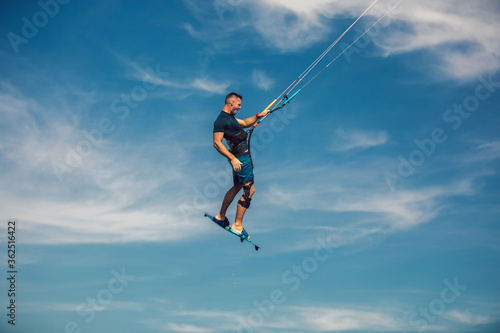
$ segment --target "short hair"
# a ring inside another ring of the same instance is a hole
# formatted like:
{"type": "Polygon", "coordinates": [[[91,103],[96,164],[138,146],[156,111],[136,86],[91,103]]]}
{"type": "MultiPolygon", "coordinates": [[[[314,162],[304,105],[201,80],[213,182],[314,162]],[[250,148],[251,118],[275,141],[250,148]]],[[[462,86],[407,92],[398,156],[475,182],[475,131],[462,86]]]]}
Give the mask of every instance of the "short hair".
{"type": "Polygon", "coordinates": [[[243,98],[240,94],[233,92],[229,93],[225,98],[225,104],[228,104],[230,99],[236,98],[235,97],[240,99],[241,101],[243,98]]]}

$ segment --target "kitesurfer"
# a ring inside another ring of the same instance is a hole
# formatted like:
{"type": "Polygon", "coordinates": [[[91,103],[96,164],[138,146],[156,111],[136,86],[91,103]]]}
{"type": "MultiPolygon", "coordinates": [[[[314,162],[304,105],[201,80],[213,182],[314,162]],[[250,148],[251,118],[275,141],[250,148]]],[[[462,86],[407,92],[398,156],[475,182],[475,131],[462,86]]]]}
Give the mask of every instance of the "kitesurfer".
{"type": "Polygon", "coordinates": [[[228,190],[224,197],[219,214],[215,215],[213,221],[224,227],[229,227],[229,221],[226,216],[227,209],[241,189],[243,189],[243,193],[237,204],[236,216],[231,228],[235,232],[245,238],[250,237],[242,225],[243,216],[250,205],[252,197],[255,191],[254,184],[253,163],[251,157],[247,140],[248,133],[243,129],[250,127],[256,123],[258,119],[267,115],[269,111],[268,110],[258,113],[254,116],[243,120],[234,117],[241,108],[242,96],[234,92],[230,92],[225,99],[225,105],[214,123],[213,136],[213,143],[216,150],[222,155],[227,158],[233,169],[233,187],[228,190]],[[224,137],[229,147],[229,149],[221,142],[224,137]]]}

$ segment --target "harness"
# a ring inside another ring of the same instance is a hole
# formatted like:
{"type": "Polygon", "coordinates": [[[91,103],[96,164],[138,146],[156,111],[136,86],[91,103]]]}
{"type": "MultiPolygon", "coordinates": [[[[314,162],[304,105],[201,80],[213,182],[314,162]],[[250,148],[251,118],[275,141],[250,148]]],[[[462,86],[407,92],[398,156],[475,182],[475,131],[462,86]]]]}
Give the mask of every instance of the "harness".
{"type": "Polygon", "coordinates": [[[249,149],[247,141],[248,134],[246,130],[242,130],[231,136],[227,137],[225,137],[227,143],[230,149],[231,154],[235,156],[240,156],[244,155],[249,154],[249,149]]]}

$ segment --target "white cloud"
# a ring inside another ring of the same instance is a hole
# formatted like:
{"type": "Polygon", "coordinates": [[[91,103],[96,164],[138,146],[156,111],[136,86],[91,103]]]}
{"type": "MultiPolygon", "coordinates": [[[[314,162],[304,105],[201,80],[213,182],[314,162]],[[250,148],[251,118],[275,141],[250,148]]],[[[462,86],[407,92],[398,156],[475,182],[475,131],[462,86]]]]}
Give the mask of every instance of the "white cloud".
{"type": "MultiPolygon", "coordinates": [[[[420,326],[412,325],[408,318],[414,310],[415,304],[401,304],[399,301],[397,306],[388,306],[384,304],[375,304],[361,305],[330,303],[317,303],[300,306],[292,306],[285,304],[273,307],[266,306],[254,307],[239,311],[220,311],[216,310],[206,311],[186,310],[181,312],[169,311],[167,317],[176,317],[176,323],[169,322],[165,323],[161,320],[153,320],[146,322],[147,326],[160,330],[164,329],[177,332],[196,332],[255,331],[266,333],[281,331],[292,332],[335,332],[358,331],[383,332],[397,332],[414,330],[420,326]]],[[[498,321],[498,313],[491,312],[487,314],[479,315],[459,309],[455,309],[442,313],[440,322],[427,328],[442,331],[463,331],[475,325],[490,324],[498,321]]]]}
{"type": "MultiPolygon", "coordinates": [[[[498,18],[500,8],[495,2],[477,1],[460,1],[444,0],[440,1],[426,0],[417,1],[405,0],[378,25],[367,38],[381,48],[385,56],[424,50],[434,57],[431,64],[423,60],[419,62],[422,66],[431,66],[447,77],[462,80],[472,79],[481,74],[497,71],[500,67],[500,41],[497,37],[500,26],[498,18]]],[[[205,33],[195,31],[191,26],[188,30],[193,38],[201,39],[213,44],[216,50],[222,50],[225,41],[247,29],[254,29],[260,38],[255,43],[279,52],[297,52],[318,43],[327,45],[342,33],[347,26],[340,26],[335,19],[348,17],[356,18],[370,5],[370,1],[352,1],[326,0],[306,1],[260,0],[255,2],[232,1],[220,2],[224,4],[221,19],[211,20],[205,15],[198,14],[198,19],[205,24],[205,33]]],[[[397,1],[379,1],[366,14],[370,19],[360,21],[357,27],[362,31],[393,7],[397,1]]],[[[349,44],[357,37],[350,34],[345,36],[343,41],[349,44]]],[[[226,48],[224,52],[231,51],[226,48]]]]}
{"type": "Polygon", "coordinates": [[[292,241],[288,244],[287,251],[305,250],[317,246],[316,237],[324,237],[326,232],[331,239],[332,246],[337,247],[351,245],[364,247],[388,234],[401,232],[432,221],[441,215],[443,210],[454,197],[474,195],[477,191],[475,179],[486,174],[481,170],[477,170],[467,178],[455,180],[449,183],[426,185],[420,183],[416,189],[408,186],[391,193],[383,177],[384,169],[388,162],[383,156],[365,154],[352,161],[341,163],[333,163],[327,166],[306,169],[300,162],[283,166],[275,165],[276,172],[267,171],[266,176],[268,184],[267,191],[261,191],[259,197],[269,206],[269,210],[280,210],[280,214],[285,216],[285,225],[278,223],[273,224],[274,229],[295,228],[309,231],[308,237],[296,238],[296,244],[292,241]],[[301,220],[292,217],[295,212],[305,213],[309,211],[326,212],[321,219],[304,224],[301,220]]]}
{"type": "Polygon", "coordinates": [[[425,50],[434,56],[436,65],[449,77],[460,79],[471,79],[481,74],[496,71],[500,68],[500,41],[497,37],[500,26],[498,19],[500,9],[498,5],[493,2],[453,1],[425,1],[403,1],[397,14],[392,16],[395,23],[404,23],[404,29],[398,29],[396,25],[389,27],[374,40],[377,45],[384,49],[387,55],[395,53],[411,52],[421,50],[425,50]]]}
{"type": "Polygon", "coordinates": [[[0,113],[3,118],[2,127],[9,133],[0,145],[1,168],[0,187],[0,210],[4,220],[12,218],[18,219],[23,226],[25,243],[65,244],[80,243],[108,243],[138,241],[165,241],[183,239],[192,235],[189,223],[180,216],[178,206],[190,202],[189,181],[184,173],[190,171],[183,167],[187,162],[186,152],[180,146],[161,144],[168,141],[170,133],[158,137],[160,144],[144,146],[123,143],[110,137],[103,139],[99,146],[95,146],[90,154],[82,159],[80,164],[64,175],[60,183],[52,167],[52,162],[57,161],[66,164],[67,146],[73,147],[83,139],[79,124],[60,110],[56,111],[46,108],[15,92],[0,95],[0,113]],[[171,192],[166,188],[177,188],[171,192]]]}
{"type": "MultiPolygon", "coordinates": [[[[320,41],[327,37],[328,28],[324,21],[325,14],[329,14],[326,9],[323,14],[317,10],[324,6],[311,6],[311,10],[306,10],[304,5],[295,7],[290,2],[280,1],[261,1],[251,8],[253,10],[255,21],[253,25],[258,33],[262,36],[269,47],[276,49],[282,52],[294,51],[320,41]]],[[[308,2],[310,6],[315,2],[308,2]]]]}
{"type": "Polygon", "coordinates": [[[255,69],[252,73],[252,80],[255,85],[260,89],[266,91],[267,91],[273,88],[274,84],[274,80],[266,74],[266,72],[262,70],[255,69]]]}
{"type": "Polygon", "coordinates": [[[500,141],[492,141],[494,142],[490,142],[482,144],[477,147],[478,150],[486,150],[488,154],[491,154],[497,157],[498,159],[499,155],[498,155],[500,152],[500,141]]]}
{"type": "MultiPolygon", "coordinates": [[[[0,199],[2,208],[2,215],[18,218],[24,226],[26,243],[62,244],[67,243],[108,243],[138,241],[164,241],[175,240],[187,237],[191,234],[189,225],[179,216],[177,207],[189,199],[187,191],[181,191],[182,196],[173,191],[165,191],[166,187],[175,187],[179,190],[183,185],[182,165],[186,162],[183,151],[175,146],[147,150],[131,147],[124,149],[111,143],[100,146],[60,183],[50,168],[41,173],[31,171],[38,169],[36,165],[25,164],[22,170],[10,172],[10,177],[1,179],[0,199]],[[165,165],[158,162],[157,155],[169,159],[170,163],[165,165]]],[[[29,140],[20,146],[30,145],[29,140]]]]}
{"type": "Polygon", "coordinates": [[[289,312],[287,317],[291,317],[295,318],[294,323],[290,321],[286,324],[285,320],[281,320],[282,325],[287,325],[290,330],[308,330],[312,332],[323,332],[342,331],[359,330],[382,331],[395,331],[402,328],[400,319],[388,310],[371,308],[367,309],[343,307],[292,307],[287,309],[289,312]]]}
{"type": "Polygon", "coordinates": [[[118,56],[127,67],[129,77],[146,83],[154,87],[156,86],[160,86],[183,91],[204,91],[213,94],[217,94],[221,95],[226,93],[227,89],[230,84],[228,81],[224,81],[220,82],[207,76],[199,77],[195,78],[177,79],[170,78],[170,74],[162,69],[160,65],[153,66],[156,68],[148,66],[142,67],[137,63],[122,57],[118,56]]]}
{"type": "Polygon", "coordinates": [[[490,324],[496,322],[500,319],[498,312],[492,316],[492,314],[489,315],[473,313],[469,311],[454,310],[450,310],[443,314],[444,317],[455,322],[465,325],[481,325],[490,324]]]}
{"type": "MultiPolygon", "coordinates": [[[[245,30],[250,29],[257,32],[259,37],[255,42],[281,52],[295,51],[327,38],[332,29],[328,20],[338,14],[343,16],[346,12],[336,7],[334,1],[328,0],[310,1],[306,2],[302,1],[260,0],[251,2],[226,0],[222,0],[214,2],[201,3],[197,1],[186,1],[194,15],[204,24],[204,29],[196,29],[190,24],[185,24],[184,27],[191,37],[208,42],[210,46],[205,52],[230,52],[248,43],[250,34],[246,34],[246,40],[231,38],[245,30]],[[217,15],[207,15],[208,12],[217,15]]],[[[363,1],[352,1],[346,10],[350,12],[353,8],[362,10],[359,5],[364,6],[363,1]]]]}
{"type": "Polygon", "coordinates": [[[194,80],[193,81],[191,85],[191,86],[200,90],[216,94],[222,94],[227,93],[227,88],[228,90],[229,84],[227,83],[218,83],[206,77],[202,78],[198,78],[194,80]]]}
{"type": "Polygon", "coordinates": [[[387,134],[383,131],[368,131],[352,130],[346,131],[341,128],[335,131],[335,135],[331,149],[332,152],[339,151],[346,151],[354,149],[364,149],[381,145],[385,144],[387,141],[387,134]]]}
{"type": "Polygon", "coordinates": [[[209,328],[197,326],[195,325],[183,324],[169,323],[163,328],[168,332],[177,332],[198,333],[206,333],[215,332],[215,330],[209,328]]]}
{"type": "Polygon", "coordinates": [[[65,312],[70,312],[77,313],[75,312],[99,311],[97,312],[106,311],[114,311],[118,310],[123,311],[144,311],[144,306],[139,303],[127,301],[118,301],[114,300],[109,304],[104,306],[96,304],[91,305],[84,302],[86,300],[82,298],[82,302],[77,304],[48,302],[26,302],[24,310],[29,313],[42,313],[65,312]]]}
{"type": "Polygon", "coordinates": [[[354,228],[358,230],[367,228],[373,232],[378,232],[388,228],[394,231],[410,227],[430,221],[438,214],[440,207],[439,203],[442,196],[459,194],[461,192],[453,192],[447,188],[431,188],[420,190],[408,190],[395,193],[377,191],[368,187],[360,188],[354,187],[342,189],[333,187],[330,191],[324,179],[318,184],[309,178],[307,187],[303,189],[294,182],[292,186],[298,186],[293,190],[282,186],[274,185],[270,188],[270,192],[265,195],[269,203],[279,205],[286,204],[294,210],[306,210],[311,209],[341,213],[339,212],[365,213],[372,217],[366,221],[353,224],[344,230],[348,232],[354,228]]]}
{"type": "MultiPolygon", "coordinates": [[[[7,163],[17,165],[12,170],[11,178],[20,173],[29,171],[38,174],[44,174],[51,169],[49,162],[53,160],[59,155],[66,151],[66,143],[76,139],[77,132],[73,129],[76,123],[75,116],[49,108],[43,108],[35,101],[29,98],[15,96],[19,93],[13,89],[7,89],[8,93],[0,93],[0,114],[3,120],[0,129],[13,134],[5,136],[0,144],[0,154],[7,163]]],[[[24,183],[24,177],[19,177],[18,182],[24,183]]]]}
{"type": "MultiPolygon", "coordinates": [[[[449,77],[461,79],[471,79],[481,74],[496,71],[500,68],[500,41],[497,37],[500,26],[498,16],[500,9],[494,2],[458,2],[450,0],[442,1],[422,0],[424,1],[405,1],[385,18],[376,29],[372,41],[384,50],[386,55],[424,50],[434,55],[437,67],[449,77]],[[390,24],[386,29],[381,27],[390,24]]],[[[279,0],[261,0],[261,8],[255,8],[259,18],[256,23],[256,28],[271,46],[287,51],[298,49],[324,39],[330,40],[332,23],[330,19],[337,16],[348,15],[356,17],[365,9],[369,2],[357,1],[342,3],[338,1],[321,1],[295,2],[279,0]],[[277,13],[276,25],[265,25],[266,16],[277,13]],[[292,15],[296,20],[286,20],[286,15],[292,15]],[[294,30],[299,28],[300,34],[294,30]]],[[[384,2],[380,1],[366,14],[376,18],[380,17],[392,7],[396,1],[384,2]]],[[[351,42],[355,38],[346,36],[343,41],[351,42]]],[[[359,26],[364,30],[367,26],[360,22],[359,26]]]]}
{"type": "Polygon", "coordinates": [[[208,326],[218,332],[251,330],[265,333],[278,331],[297,332],[325,332],[359,330],[382,331],[404,330],[405,324],[398,316],[399,310],[380,307],[356,307],[347,305],[330,304],[298,307],[283,305],[279,306],[279,311],[273,311],[270,315],[267,307],[265,315],[256,308],[252,308],[245,311],[222,312],[216,311],[185,311],[181,313],[172,313],[176,318],[185,317],[185,321],[190,324],[163,324],[156,322],[148,324],[153,327],[167,327],[179,332],[184,332],[187,327],[192,327],[194,332],[209,332],[208,326]],[[254,320],[262,315],[263,321],[254,320]],[[193,322],[202,324],[206,326],[192,324],[193,322]]]}

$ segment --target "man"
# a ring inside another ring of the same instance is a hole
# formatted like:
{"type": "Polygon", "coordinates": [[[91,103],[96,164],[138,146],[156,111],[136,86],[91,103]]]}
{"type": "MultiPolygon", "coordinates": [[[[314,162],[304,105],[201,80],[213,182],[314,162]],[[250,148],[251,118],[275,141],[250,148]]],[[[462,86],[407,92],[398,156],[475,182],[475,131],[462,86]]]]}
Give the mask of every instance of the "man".
{"type": "Polygon", "coordinates": [[[255,124],[259,118],[268,114],[267,110],[256,114],[255,116],[242,120],[235,117],[236,113],[241,109],[242,96],[236,93],[232,92],[226,96],[224,107],[214,123],[213,138],[213,143],[216,150],[222,155],[227,158],[233,169],[233,186],[226,194],[223,200],[219,214],[214,217],[214,222],[224,227],[229,227],[229,222],[226,216],[227,209],[242,188],[244,192],[238,202],[235,221],[231,227],[232,231],[245,238],[249,238],[248,234],[242,226],[242,220],[246,210],[250,207],[251,199],[255,191],[254,186],[254,181],[253,166],[247,141],[247,132],[242,129],[247,128],[255,124]],[[229,151],[221,141],[224,137],[229,147],[229,151]]]}

